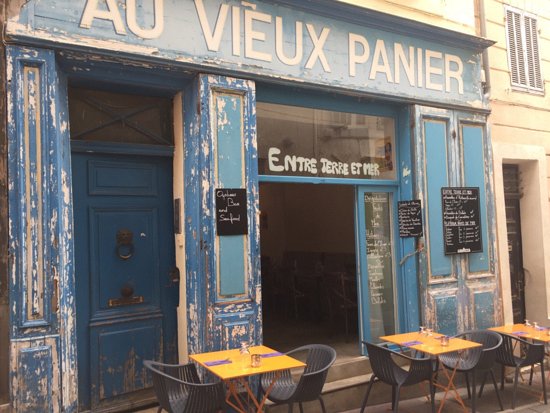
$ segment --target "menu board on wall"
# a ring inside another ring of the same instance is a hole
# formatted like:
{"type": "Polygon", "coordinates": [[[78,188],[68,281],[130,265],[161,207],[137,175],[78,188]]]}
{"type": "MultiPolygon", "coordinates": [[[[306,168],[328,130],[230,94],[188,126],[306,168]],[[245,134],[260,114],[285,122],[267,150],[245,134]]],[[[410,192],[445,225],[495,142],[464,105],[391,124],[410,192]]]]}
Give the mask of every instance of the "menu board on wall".
{"type": "Polygon", "coordinates": [[[411,200],[407,201],[398,201],[398,210],[399,232],[400,237],[419,237],[423,235],[423,229],[421,209],[421,200],[411,200]]]}
{"type": "Polygon", "coordinates": [[[232,189],[230,188],[217,188],[215,191],[216,213],[217,235],[236,235],[247,234],[248,230],[246,193],[246,190],[241,188],[232,189]]]}
{"type": "Polygon", "coordinates": [[[370,308],[371,333],[381,335],[393,333],[395,329],[394,316],[394,300],[393,277],[391,214],[391,195],[387,193],[365,193],[364,197],[366,232],[366,244],[369,300],[370,308]]]}
{"type": "Polygon", "coordinates": [[[446,187],[441,189],[442,201],[443,225],[445,250],[445,254],[469,253],[482,251],[481,226],[480,218],[479,187],[446,187]]]}

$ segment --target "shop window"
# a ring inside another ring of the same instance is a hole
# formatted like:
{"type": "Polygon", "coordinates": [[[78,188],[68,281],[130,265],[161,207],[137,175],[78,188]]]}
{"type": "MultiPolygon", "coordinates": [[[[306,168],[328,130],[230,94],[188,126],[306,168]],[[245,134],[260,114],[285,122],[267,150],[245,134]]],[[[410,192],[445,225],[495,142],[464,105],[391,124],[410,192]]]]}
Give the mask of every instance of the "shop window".
{"type": "Polygon", "coordinates": [[[523,11],[506,7],[506,19],[507,37],[509,66],[511,74],[511,84],[515,87],[524,90],[538,92],[544,92],[544,87],[541,72],[540,59],[538,42],[537,21],[536,17],[523,11]]]}
{"type": "Polygon", "coordinates": [[[164,97],[149,96],[102,91],[77,88],[70,88],[69,93],[69,103],[71,138],[75,140],[158,145],[173,146],[172,120],[172,104],[171,99],[164,97]]]}
{"type": "Polygon", "coordinates": [[[259,155],[259,173],[265,175],[301,176],[367,179],[396,179],[395,166],[395,143],[394,120],[388,117],[372,116],[354,113],[340,112],[259,102],[257,106],[258,149],[259,155]]]}

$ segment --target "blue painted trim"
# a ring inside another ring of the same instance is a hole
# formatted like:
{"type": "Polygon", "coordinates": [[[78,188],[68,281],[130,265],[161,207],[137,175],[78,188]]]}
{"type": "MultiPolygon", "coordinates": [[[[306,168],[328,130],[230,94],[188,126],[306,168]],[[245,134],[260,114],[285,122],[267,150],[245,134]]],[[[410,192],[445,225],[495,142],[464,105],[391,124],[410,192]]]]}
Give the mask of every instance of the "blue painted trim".
{"type": "Polygon", "coordinates": [[[393,224],[392,243],[392,259],[393,278],[395,321],[396,332],[399,330],[402,319],[401,312],[406,310],[401,308],[404,304],[400,300],[403,295],[402,289],[402,284],[399,279],[399,262],[401,258],[401,252],[397,241],[398,237],[397,212],[398,188],[391,186],[382,187],[358,186],[356,193],[356,215],[355,219],[356,225],[356,252],[359,276],[358,283],[358,300],[359,310],[362,322],[360,324],[361,340],[373,341],[379,338],[372,335],[370,325],[370,308],[369,281],[367,255],[362,253],[367,251],[366,238],[365,205],[364,197],[365,193],[387,193],[391,195],[392,210],[391,219],[393,224]]]}
{"type": "Polygon", "coordinates": [[[431,275],[436,276],[448,275],[452,273],[451,258],[444,255],[444,248],[442,214],[441,196],[440,188],[449,185],[448,169],[449,155],[449,150],[447,146],[447,137],[449,134],[449,121],[444,119],[437,119],[423,118],[423,122],[425,146],[426,180],[427,214],[426,216],[428,225],[429,237],[429,244],[431,275]]]}
{"type": "Polygon", "coordinates": [[[465,186],[479,187],[479,199],[481,226],[482,252],[468,254],[469,271],[474,272],[489,271],[490,265],[488,223],[485,175],[484,171],[485,167],[484,157],[485,153],[484,149],[484,125],[475,125],[461,124],[463,142],[464,174],[464,178],[465,186]]]}
{"type": "Polygon", "coordinates": [[[326,184],[351,185],[367,185],[380,186],[397,185],[399,181],[381,180],[351,179],[339,178],[310,177],[296,176],[262,175],[260,175],[259,178],[260,182],[273,182],[296,183],[326,184]]]}
{"type": "MultiPolygon", "coordinates": [[[[8,94],[8,114],[13,121],[8,123],[9,228],[10,277],[10,337],[13,343],[25,341],[32,347],[41,346],[47,341],[56,347],[51,353],[59,358],[55,360],[55,368],[50,371],[61,390],[44,399],[41,406],[34,406],[35,410],[50,411],[55,404],[63,411],[76,412],[77,392],[75,317],[71,183],[68,128],[68,112],[66,79],[57,72],[54,51],[7,46],[6,51],[10,79],[8,94]],[[38,261],[43,253],[43,289],[27,285],[27,275],[24,259],[31,256],[38,261]],[[30,289],[34,289],[33,294],[40,293],[42,302],[41,319],[28,320],[27,312],[28,306],[27,293],[30,289]],[[38,86],[26,90],[23,76],[25,68],[36,71],[38,86]],[[41,225],[29,240],[25,237],[25,224],[32,218],[41,225]],[[29,93],[34,100],[25,105],[25,93],[29,93]],[[27,200],[26,182],[30,182],[32,190],[27,200]],[[25,128],[26,122],[31,130],[26,135],[25,128]],[[40,159],[41,170],[37,170],[38,155],[40,159]],[[36,236],[37,232],[42,235],[41,241],[36,236]]],[[[12,371],[12,379],[22,386],[38,390],[25,371],[49,373],[41,368],[41,363],[52,364],[51,359],[43,359],[40,352],[38,357],[31,357],[25,368],[12,371]]],[[[32,405],[42,396],[34,392],[18,392],[10,396],[14,406],[32,405]]],[[[22,347],[14,344],[15,351],[20,351],[22,347]]],[[[13,360],[21,354],[12,354],[13,360]]]]}
{"type": "Polygon", "coordinates": [[[400,109],[403,106],[396,103],[390,103],[386,100],[375,102],[371,99],[343,94],[342,92],[336,95],[328,92],[324,89],[307,89],[302,87],[277,85],[261,83],[257,87],[257,101],[262,102],[304,107],[319,109],[378,116],[397,117],[400,109]]]}
{"type": "MultiPolygon", "coordinates": [[[[398,219],[394,217],[395,226],[397,231],[396,238],[400,246],[401,255],[397,264],[396,272],[397,276],[399,312],[399,331],[418,331],[420,323],[420,299],[419,294],[420,290],[417,261],[417,239],[412,237],[406,238],[399,238],[398,219]]],[[[398,151],[398,163],[397,161],[400,183],[399,182],[398,200],[409,200],[416,199],[414,192],[414,175],[413,152],[410,126],[411,122],[410,108],[406,107],[401,110],[396,123],[396,136],[398,151]]],[[[424,221],[424,232],[426,227],[424,221]]]]}
{"type": "Polygon", "coordinates": [[[147,145],[143,144],[132,144],[108,142],[71,140],[70,142],[71,150],[75,152],[99,153],[114,154],[142,155],[151,156],[163,156],[172,157],[174,154],[174,146],[147,145]]]}

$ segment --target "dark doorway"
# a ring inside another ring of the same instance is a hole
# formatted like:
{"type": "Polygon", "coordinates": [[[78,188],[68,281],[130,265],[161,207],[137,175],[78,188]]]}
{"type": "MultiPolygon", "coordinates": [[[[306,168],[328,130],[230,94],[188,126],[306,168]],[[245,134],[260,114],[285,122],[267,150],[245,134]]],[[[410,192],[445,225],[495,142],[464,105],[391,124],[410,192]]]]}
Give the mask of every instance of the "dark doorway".
{"type": "Polygon", "coordinates": [[[523,323],[526,317],[525,302],[525,278],[522,255],[522,250],[520,208],[520,200],[521,196],[520,185],[519,169],[517,165],[503,165],[503,173],[507,229],[507,233],[509,257],[510,279],[514,323],[523,323]]]}
{"type": "Polygon", "coordinates": [[[354,212],[355,196],[353,186],[280,183],[261,183],[260,188],[262,272],[263,322],[264,344],[284,351],[308,343],[322,343],[336,346],[339,356],[359,356],[358,333],[358,318],[354,212]]]}

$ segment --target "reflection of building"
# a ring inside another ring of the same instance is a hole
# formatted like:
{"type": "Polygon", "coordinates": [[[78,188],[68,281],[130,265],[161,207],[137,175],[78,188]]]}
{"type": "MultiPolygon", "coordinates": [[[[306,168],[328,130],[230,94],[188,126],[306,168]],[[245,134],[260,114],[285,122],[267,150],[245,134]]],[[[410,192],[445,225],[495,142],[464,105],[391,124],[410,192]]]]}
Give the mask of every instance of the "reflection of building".
{"type": "Polygon", "coordinates": [[[292,338],[312,340],[311,328],[319,329],[324,340],[344,334],[357,356],[359,339],[376,339],[382,333],[417,329],[421,323],[447,333],[494,324],[501,319],[499,297],[489,136],[486,125],[488,107],[482,88],[481,53],[493,43],[474,35],[474,5],[460,3],[461,22],[452,24],[445,16],[455,14],[454,4],[392,10],[393,15],[359,7],[332,1],[302,2],[159,0],[138,6],[134,3],[57,0],[55,9],[46,1],[11,2],[6,27],[7,153],[9,214],[2,225],[9,226],[9,256],[0,257],[7,275],[0,283],[9,285],[9,322],[9,372],[12,387],[1,391],[18,412],[122,409],[151,400],[150,381],[142,366],[142,359],[186,360],[189,353],[239,345],[241,341],[290,343],[292,338]],[[441,191],[443,187],[479,187],[482,250],[477,253],[444,255],[441,191]],[[218,189],[245,189],[247,226],[231,235],[220,234],[215,203],[218,189]],[[398,238],[397,201],[421,200],[425,236],[398,238]]]}

